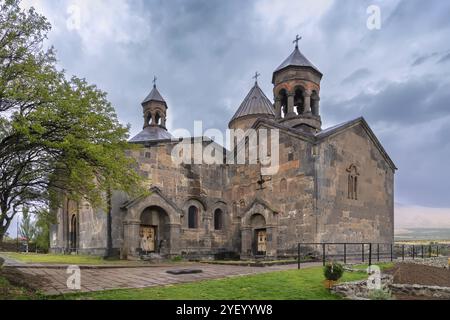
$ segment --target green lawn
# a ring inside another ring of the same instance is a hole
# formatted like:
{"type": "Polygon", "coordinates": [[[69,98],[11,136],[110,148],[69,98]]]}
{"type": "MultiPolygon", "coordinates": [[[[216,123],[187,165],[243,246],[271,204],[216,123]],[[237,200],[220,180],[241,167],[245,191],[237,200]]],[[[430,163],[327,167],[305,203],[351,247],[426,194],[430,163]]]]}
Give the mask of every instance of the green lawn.
{"type": "Polygon", "coordinates": [[[44,263],[55,264],[94,265],[124,264],[124,265],[132,263],[135,264],[137,263],[124,260],[106,260],[101,257],[84,255],[73,255],[51,254],[22,253],[15,253],[10,252],[1,254],[15,260],[26,263],[44,263]]]}
{"type": "MultiPolygon", "coordinates": [[[[247,276],[234,277],[216,280],[207,280],[198,282],[159,287],[136,289],[124,289],[99,292],[76,294],[52,297],[56,299],[71,299],[126,300],[177,300],[181,299],[194,300],[206,299],[211,300],[261,300],[265,299],[272,300],[296,300],[307,299],[311,300],[338,299],[340,298],[330,293],[323,285],[324,276],[322,267],[313,267],[308,269],[283,271],[247,276]]],[[[342,282],[366,279],[367,275],[361,271],[352,273],[346,272],[341,280],[342,282]]]]}
{"type": "Polygon", "coordinates": [[[22,287],[15,286],[13,285],[4,277],[3,277],[0,272],[0,300],[21,300],[34,299],[38,296],[35,293],[22,287]]]}

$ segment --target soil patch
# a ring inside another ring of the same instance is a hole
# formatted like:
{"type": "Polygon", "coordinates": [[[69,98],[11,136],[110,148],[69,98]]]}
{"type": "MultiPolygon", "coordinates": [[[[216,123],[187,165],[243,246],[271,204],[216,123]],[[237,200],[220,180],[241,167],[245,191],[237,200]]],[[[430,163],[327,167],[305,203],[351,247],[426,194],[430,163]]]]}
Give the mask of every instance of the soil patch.
{"type": "Polygon", "coordinates": [[[433,286],[450,287],[450,270],[442,268],[435,267],[424,265],[405,263],[398,263],[391,269],[385,271],[385,273],[392,274],[394,277],[394,283],[399,284],[417,284],[422,285],[433,286]]]}

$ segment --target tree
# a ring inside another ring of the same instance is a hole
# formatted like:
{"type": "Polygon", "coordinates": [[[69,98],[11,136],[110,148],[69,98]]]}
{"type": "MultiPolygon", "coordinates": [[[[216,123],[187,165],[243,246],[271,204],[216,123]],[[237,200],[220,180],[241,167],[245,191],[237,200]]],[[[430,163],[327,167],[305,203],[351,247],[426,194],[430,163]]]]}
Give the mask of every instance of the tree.
{"type": "Polygon", "coordinates": [[[24,207],[22,211],[22,220],[20,226],[20,234],[22,238],[26,241],[27,245],[27,253],[28,251],[29,243],[34,241],[35,240],[36,230],[35,223],[32,219],[30,212],[30,210],[26,207],[24,207]]]}
{"type": "Polygon", "coordinates": [[[35,230],[36,228],[35,236],[36,248],[42,251],[47,252],[50,247],[50,231],[51,225],[57,222],[54,215],[51,211],[43,209],[39,211],[36,215],[37,219],[35,223],[35,230]]]}
{"type": "Polygon", "coordinates": [[[50,203],[54,206],[59,206],[62,196],[75,200],[87,199],[93,206],[106,205],[107,196],[111,190],[122,190],[131,195],[137,195],[143,192],[135,161],[125,153],[132,147],[127,142],[129,128],[120,124],[113,108],[106,98],[107,94],[85,80],[74,77],[67,79],[63,71],[57,71],[54,49],[43,50],[43,43],[50,29],[50,24],[32,8],[26,11],[19,8],[20,0],[0,0],[0,242],[1,242],[13,218],[22,207],[27,207],[35,211],[50,203]]]}

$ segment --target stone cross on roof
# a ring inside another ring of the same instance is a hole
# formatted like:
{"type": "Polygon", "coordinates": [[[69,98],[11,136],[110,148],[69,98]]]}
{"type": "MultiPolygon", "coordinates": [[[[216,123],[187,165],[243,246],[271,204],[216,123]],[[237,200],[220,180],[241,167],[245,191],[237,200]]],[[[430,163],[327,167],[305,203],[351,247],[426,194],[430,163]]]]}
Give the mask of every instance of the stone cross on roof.
{"type": "Polygon", "coordinates": [[[260,75],[258,72],[255,72],[255,75],[251,78],[255,79],[255,85],[257,82],[257,80],[260,75]]]}
{"type": "Polygon", "coordinates": [[[156,87],[156,84],[157,78],[155,75],[153,81],[153,86],[156,87]]]}
{"type": "Polygon", "coordinates": [[[298,48],[298,42],[303,38],[301,37],[297,34],[295,40],[292,42],[296,44],[296,46],[294,47],[298,48]]]}

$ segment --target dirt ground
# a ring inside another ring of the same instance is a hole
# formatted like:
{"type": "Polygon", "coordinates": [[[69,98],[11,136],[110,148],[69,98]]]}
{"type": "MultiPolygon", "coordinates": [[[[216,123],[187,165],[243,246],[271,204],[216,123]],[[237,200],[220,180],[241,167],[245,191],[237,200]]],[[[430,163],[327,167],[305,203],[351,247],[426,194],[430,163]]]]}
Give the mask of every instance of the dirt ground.
{"type": "Polygon", "coordinates": [[[450,287],[450,270],[442,268],[434,267],[423,265],[417,264],[399,263],[391,269],[385,272],[394,275],[394,283],[401,284],[416,284],[434,286],[450,287]]]}

